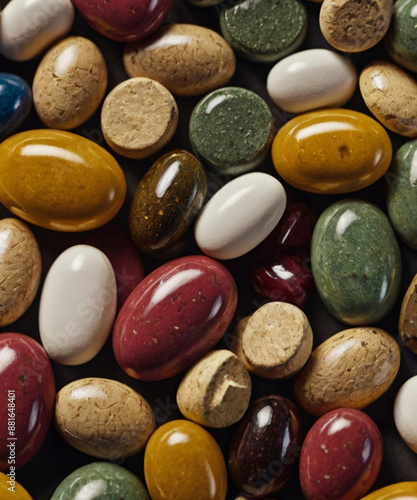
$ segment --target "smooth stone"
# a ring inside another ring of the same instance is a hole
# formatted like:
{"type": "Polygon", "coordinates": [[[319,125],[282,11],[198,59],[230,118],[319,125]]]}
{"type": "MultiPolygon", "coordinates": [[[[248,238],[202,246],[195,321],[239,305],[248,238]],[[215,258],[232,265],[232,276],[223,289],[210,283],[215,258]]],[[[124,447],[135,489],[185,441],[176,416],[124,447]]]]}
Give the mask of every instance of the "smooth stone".
{"type": "Polygon", "coordinates": [[[58,486],[52,495],[51,500],[67,500],[79,498],[83,498],[83,500],[112,500],[122,498],[125,500],[151,500],[141,480],[131,472],[124,468],[114,463],[98,462],[94,462],[83,466],[75,470],[64,479],[58,486]]]}
{"type": "Polygon", "coordinates": [[[0,365],[1,381],[4,388],[0,395],[0,470],[10,474],[11,466],[18,469],[32,460],[38,452],[43,444],[48,433],[53,416],[56,392],[54,373],[51,364],[43,347],[35,340],[27,335],[15,332],[11,333],[0,333],[0,365]],[[14,411],[14,426],[11,430],[15,434],[12,436],[8,428],[8,407],[9,403],[14,411]],[[12,448],[14,452],[13,464],[9,463],[12,448]],[[7,437],[16,437],[15,441],[9,441],[7,437]],[[6,446],[14,442],[14,448],[6,446]]]}
{"type": "Polygon", "coordinates": [[[196,423],[185,420],[174,420],[160,426],[152,435],[145,449],[144,466],[145,480],[152,500],[211,500],[225,500],[227,491],[227,470],[221,449],[213,437],[202,427],[196,423]]]}
{"type": "Polygon", "coordinates": [[[229,44],[216,31],[197,25],[175,23],[163,27],[154,34],[143,41],[127,44],[123,54],[123,61],[125,69],[130,77],[147,77],[158,81],[175,95],[186,96],[204,94],[227,84],[234,74],[236,66],[236,59],[233,51],[229,44]]]}
{"type": "Polygon", "coordinates": [[[106,255],[112,266],[116,278],[117,294],[117,310],[119,310],[130,294],[145,276],[145,271],[143,261],[141,255],[129,236],[128,232],[117,226],[111,223],[98,229],[88,237],[85,243],[92,246],[96,247],[106,255]]]}
{"type": "Polygon", "coordinates": [[[220,17],[220,28],[224,37],[231,45],[237,54],[249,60],[267,63],[275,62],[295,51],[302,43],[307,33],[307,11],[303,3],[298,0],[267,0],[260,2],[256,0],[242,0],[238,4],[222,9],[220,17]]]}
{"type": "Polygon", "coordinates": [[[207,181],[204,168],[198,159],[186,150],[175,150],[167,153],[156,160],[141,180],[130,205],[129,214],[129,229],[132,240],[139,250],[154,257],[162,255],[175,245],[187,232],[202,207],[207,192],[207,181]]]}
{"type": "Polygon", "coordinates": [[[362,498],[361,500],[401,500],[399,499],[408,500],[415,500],[417,497],[417,481],[405,481],[392,484],[376,490],[362,498]]]}
{"type": "Polygon", "coordinates": [[[32,304],[38,291],[41,278],[42,266],[42,258],[38,243],[30,227],[20,220],[12,218],[0,219],[0,281],[1,285],[0,292],[0,326],[9,325],[24,315],[32,304]]]}
{"type": "Polygon", "coordinates": [[[71,0],[11,0],[1,12],[0,23],[0,53],[7,58],[16,61],[26,61],[37,57],[53,43],[67,34],[72,27],[75,15],[75,10],[71,0]]]}
{"type": "Polygon", "coordinates": [[[11,484],[11,478],[7,475],[1,472],[0,473],[0,495],[3,500],[33,500],[33,499],[23,486],[15,480],[11,484]]]}
{"type": "Polygon", "coordinates": [[[417,273],[411,281],[406,291],[402,300],[398,325],[398,329],[401,340],[411,351],[417,354],[417,273]]]}
{"type": "Polygon", "coordinates": [[[359,52],[367,50],[379,43],[383,38],[389,28],[393,10],[393,0],[374,0],[372,3],[367,1],[335,0],[324,0],[320,9],[319,22],[321,32],[328,43],[338,50],[345,52],[359,52]]]}
{"type": "Polygon", "coordinates": [[[356,89],[358,78],[356,68],[348,58],[332,50],[317,48],[297,52],[288,56],[276,63],[269,73],[267,79],[267,92],[276,105],[285,111],[296,114],[305,112],[320,108],[335,107],[341,107],[349,101],[356,89]]]}
{"type": "Polygon", "coordinates": [[[313,234],[311,248],[311,262],[315,286],[327,310],[340,321],[352,325],[365,325],[377,322],[388,314],[397,300],[400,288],[402,269],[401,255],[396,237],[387,216],[376,206],[369,202],[363,200],[347,199],[333,203],[322,213],[317,222],[313,234]]]}
{"type": "Polygon", "coordinates": [[[186,369],[211,350],[219,341],[226,331],[235,313],[237,302],[237,287],[232,275],[222,264],[206,256],[192,255],[170,261],[160,266],[143,279],[127,299],[117,316],[113,331],[113,350],[118,364],[129,376],[141,380],[154,381],[169,378],[186,369]]]}
{"type": "Polygon", "coordinates": [[[416,197],[417,189],[417,173],[416,169],[417,161],[417,139],[406,142],[398,148],[394,156],[390,167],[385,176],[386,186],[385,193],[388,215],[393,226],[399,237],[409,246],[414,249],[417,249],[417,201],[416,197]]]}
{"type": "Polygon", "coordinates": [[[168,14],[171,8],[172,0],[119,0],[116,2],[100,2],[88,0],[73,0],[74,5],[90,26],[102,35],[118,42],[132,42],[149,36],[159,28],[168,14]]]}
{"type": "Polygon", "coordinates": [[[411,450],[417,453],[417,429],[415,423],[415,417],[417,410],[417,376],[413,376],[403,383],[396,395],[393,412],[395,425],[401,437],[411,450]]]}
{"type": "Polygon", "coordinates": [[[251,271],[251,285],[256,294],[262,298],[268,300],[288,302],[297,306],[302,309],[307,305],[315,288],[310,263],[310,245],[316,218],[313,212],[306,204],[297,202],[288,206],[277,225],[267,238],[259,244],[253,252],[251,271]]]}
{"type": "Polygon", "coordinates": [[[25,80],[17,75],[6,73],[0,73],[0,141],[18,129],[27,117],[30,111],[32,103],[32,94],[31,89],[25,80]]]}
{"type": "Polygon", "coordinates": [[[388,61],[378,60],[370,63],[363,69],[360,75],[359,83],[361,94],[367,107],[373,114],[385,127],[394,132],[407,137],[417,137],[417,104],[415,97],[417,90],[417,83],[414,78],[398,66],[388,61]]]}
{"type": "Polygon", "coordinates": [[[56,397],[54,424],[59,434],[67,443],[83,453],[102,459],[116,461],[122,458],[137,454],[144,448],[150,436],[155,429],[155,422],[151,407],[145,399],[137,392],[127,385],[111,379],[95,377],[74,380],[60,389],[56,397]]]}
{"type": "Polygon", "coordinates": [[[362,189],[374,183],[384,175],[390,164],[392,157],[392,147],[389,135],[381,124],[363,113],[346,109],[326,109],[301,114],[290,120],[278,131],[272,145],[272,157],[275,168],[280,176],[293,187],[305,191],[322,194],[335,194],[348,193],[362,189]]]}
{"type": "Polygon", "coordinates": [[[392,385],[398,372],[400,364],[400,349],[398,344],[392,336],[383,330],[378,328],[357,327],[344,330],[331,336],[313,350],[309,360],[297,377],[294,387],[294,392],[297,402],[303,410],[318,417],[329,411],[339,408],[348,408],[363,409],[381,397],[392,385]]]}
{"type": "Polygon", "coordinates": [[[315,422],[306,435],[300,455],[300,481],[302,490],[306,500],[324,499],[329,500],[351,500],[361,498],[374,484],[381,468],[383,455],[383,443],[381,434],[375,422],[366,413],[353,409],[338,409],[328,413],[315,422]]]}
{"type": "Polygon", "coordinates": [[[254,169],[265,160],[269,152],[274,133],[274,120],[270,109],[266,102],[256,93],[250,90],[238,87],[226,87],[216,90],[203,97],[194,108],[189,123],[189,135],[193,151],[200,160],[218,172],[234,175],[239,175],[254,169]]]}
{"type": "Polygon", "coordinates": [[[282,216],[286,205],[286,193],[281,183],[275,178],[268,174],[260,172],[252,172],[238,177],[227,183],[215,193],[202,209],[194,225],[194,234],[195,240],[202,252],[216,259],[232,259],[242,256],[254,248],[270,234],[282,216]],[[261,198],[262,204],[258,203],[261,198]]]}
{"type": "Polygon", "coordinates": [[[416,16],[417,0],[397,0],[394,4],[394,9],[389,30],[385,39],[385,46],[391,58],[399,65],[413,72],[417,72],[417,47],[415,41],[417,34],[416,16]]]}
{"type": "Polygon", "coordinates": [[[44,56],[39,64],[32,83],[34,105],[38,115],[45,126],[56,129],[65,130],[76,128],[91,118],[98,108],[102,101],[106,92],[108,79],[106,62],[100,50],[95,43],[81,36],[72,36],[64,39],[53,46],[44,56]]]}
{"type": "Polygon", "coordinates": [[[63,251],[53,263],[46,276],[42,290],[39,308],[39,329],[41,341],[50,358],[59,363],[73,366],[82,364],[89,361],[98,354],[110,334],[116,314],[116,304],[117,300],[116,281],[112,265],[103,252],[96,248],[88,245],[75,245],[63,251]]]}
{"type": "Polygon", "coordinates": [[[114,217],[119,211],[124,202],[126,194],[126,182],[124,174],[118,163],[105,149],[86,138],[69,132],[45,129],[25,131],[11,136],[0,144],[0,161],[2,165],[0,176],[0,202],[9,210],[26,221],[48,229],[70,232],[91,230],[103,225],[114,217]]]}
{"type": "Polygon", "coordinates": [[[260,398],[252,402],[248,410],[235,431],[232,438],[228,460],[228,469],[231,478],[240,491],[255,499],[274,494],[281,490],[290,477],[292,472],[296,465],[302,441],[302,425],[301,418],[295,405],[288,399],[283,396],[272,394],[260,398]]]}

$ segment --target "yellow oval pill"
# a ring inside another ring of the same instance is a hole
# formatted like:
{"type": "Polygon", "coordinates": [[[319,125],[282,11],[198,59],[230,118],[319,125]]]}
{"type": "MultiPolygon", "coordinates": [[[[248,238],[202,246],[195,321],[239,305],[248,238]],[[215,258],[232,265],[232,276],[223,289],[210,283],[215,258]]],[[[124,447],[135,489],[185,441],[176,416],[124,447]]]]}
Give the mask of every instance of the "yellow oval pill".
{"type": "Polygon", "coordinates": [[[0,472],[0,498],[3,500],[33,500],[32,498],[23,486],[22,486],[16,481],[14,472],[14,468],[8,472],[9,475],[0,472]]]}

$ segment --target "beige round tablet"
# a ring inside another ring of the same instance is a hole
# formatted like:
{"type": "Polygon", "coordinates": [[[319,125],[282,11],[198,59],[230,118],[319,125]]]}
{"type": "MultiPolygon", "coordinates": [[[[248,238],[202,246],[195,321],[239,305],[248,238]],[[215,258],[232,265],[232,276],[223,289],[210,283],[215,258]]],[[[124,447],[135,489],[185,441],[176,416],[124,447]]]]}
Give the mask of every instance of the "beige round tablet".
{"type": "Polygon", "coordinates": [[[417,355],[417,273],[413,278],[403,298],[401,306],[398,329],[399,329],[400,338],[409,349],[417,355]]]}
{"type": "Polygon", "coordinates": [[[108,144],[114,151],[123,156],[136,159],[147,157],[157,152],[169,142],[175,133],[178,123],[178,108],[175,100],[171,93],[161,84],[154,80],[144,77],[138,77],[129,79],[121,83],[110,92],[103,103],[101,118],[102,132],[108,144]]]}
{"type": "Polygon", "coordinates": [[[238,357],[228,350],[215,350],[206,355],[190,368],[182,380],[177,392],[177,403],[182,414],[187,418],[207,427],[219,428],[229,426],[240,420],[248,407],[252,388],[250,375],[238,357]]]}
{"type": "Polygon", "coordinates": [[[366,50],[374,46],[381,41],[388,29],[393,11],[393,0],[375,0],[371,2],[367,1],[349,0],[324,0],[320,10],[319,22],[321,31],[326,40],[335,48],[342,51],[351,52],[358,52],[366,50]]]}
{"type": "Polygon", "coordinates": [[[274,379],[284,379],[296,374],[306,363],[312,351],[313,341],[312,329],[306,316],[301,309],[291,304],[282,302],[271,302],[261,306],[250,318],[243,318],[233,330],[231,347],[233,351],[243,362],[249,371],[265,378],[274,379]]]}

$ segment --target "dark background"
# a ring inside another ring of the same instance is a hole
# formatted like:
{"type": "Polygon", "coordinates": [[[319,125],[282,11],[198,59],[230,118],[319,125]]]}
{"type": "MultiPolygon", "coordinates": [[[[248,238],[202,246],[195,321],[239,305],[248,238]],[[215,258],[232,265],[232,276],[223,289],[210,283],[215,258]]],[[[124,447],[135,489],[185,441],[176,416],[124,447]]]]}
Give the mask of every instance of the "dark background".
{"type": "MultiPolygon", "coordinates": [[[[373,489],[397,482],[417,479],[417,457],[398,436],[392,417],[394,398],[399,388],[408,378],[417,374],[417,356],[402,345],[398,336],[398,321],[401,302],[410,281],[417,272],[417,256],[414,250],[400,243],[403,262],[403,279],[399,299],[390,313],[375,326],[385,329],[400,342],[402,359],[399,373],[393,385],[385,395],[364,410],[376,421],[382,434],[384,443],[384,457],[381,471],[373,489]]],[[[92,361],[78,367],[68,367],[52,362],[58,390],[70,381],[87,376],[105,377],[118,380],[129,385],[145,397],[154,409],[157,425],[181,416],[175,405],[176,390],[182,375],[160,382],[140,382],[129,377],[119,368],[114,358],[109,340],[101,351],[92,361]]],[[[76,468],[97,460],[77,451],[65,443],[52,425],[44,444],[32,461],[17,471],[16,478],[36,500],[48,500],[59,483],[76,468]]],[[[124,170],[128,185],[127,197],[123,207],[113,222],[127,230],[127,213],[133,195],[142,176],[155,160],[164,153],[176,148],[183,148],[191,151],[188,136],[188,125],[190,114],[200,97],[176,98],[179,108],[179,125],[173,140],[158,154],[143,160],[129,160],[113,153],[124,170]]],[[[91,233],[59,233],[31,225],[42,251],[43,267],[42,281],[36,299],[26,314],[18,321],[0,331],[14,331],[29,335],[39,341],[38,322],[39,299],[43,281],[52,262],[67,247],[84,242],[91,233]]],[[[81,35],[93,40],[102,51],[108,64],[109,76],[108,92],[127,77],[122,62],[123,43],[114,42],[95,32],[77,13],[74,26],[68,35],[81,35]]],[[[278,128],[292,117],[275,106],[266,93],[266,78],[273,64],[249,63],[238,56],[236,73],[229,84],[251,89],[261,95],[271,107],[278,128]]],[[[238,308],[229,332],[239,319],[254,312],[263,302],[256,298],[249,285],[249,255],[224,263],[235,277],[239,291],[238,308]]],[[[166,22],[181,22],[203,25],[219,32],[219,15],[221,8],[233,4],[229,1],[214,7],[199,8],[190,4],[185,0],[175,0],[166,22]]],[[[315,346],[348,326],[337,321],[327,312],[316,292],[305,310],[313,329],[315,346]]],[[[306,38],[299,50],[318,47],[331,48],[320,33],[318,22],[320,5],[305,0],[309,16],[309,26],[306,38]]],[[[293,378],[286,381],[272,381],[253,376],[253,400],[262,395],[273,393],[281,394],[293,400],[293,378]]],[[[309,195],[285,186],[290,199],[305,201],[319,215],[324,208],[342,196],[309,195]]],[[[30,85],[41,57],[22,63],[15,63],[0,57],[0,70],[15,73],[23,77],[30,85]]],[[[95,141],[108,150],[100,130],[100,108],[89,121],[72,131],[95,141]]],[[[349,195],[374,202],[386,212],[384,196],[384,178],[368,188],[349,195]]],[[[389,59],[382,43],[363,53],[345,56],[352,59],[359,73],[366,63],[378,59],[389,59]]],[[[303,499],[296,470],[277,498],[303,499]]],[[[226,429],[210,430],[227,458],[230,439],[236,426],[226,429]]],[[[118,463],[143,478],[143,452],[118,463]]],[[[219,186],[232,178],[208,172],[208,197],[212,196],[219,186]]],[[[358,110],[369,115],[358,90],[345,107],[358,110]]],[[[43,127],[33,108],[20,130],[39,128],[43,127]]],[[[200,253],[190,232],[185,254],[200,253]]],[[[407,140],[400,136],[390,133],[394,151],[407,140]]],[[[305,433],[315,420],[313,417],[301,412],[305,433]]],[[[269,158],[258,170],[277,175],[269,158]]],[[[144,256],[146,273],[158,266],[158,262],[144,256]]],[[[231,483],[227,499],[233,500],[239,493],[231,483]]],[[[0,218],[14,216],[0,206],[0,218]]],[[[217,347],[228,347],[228,333],[217,347]]]]}

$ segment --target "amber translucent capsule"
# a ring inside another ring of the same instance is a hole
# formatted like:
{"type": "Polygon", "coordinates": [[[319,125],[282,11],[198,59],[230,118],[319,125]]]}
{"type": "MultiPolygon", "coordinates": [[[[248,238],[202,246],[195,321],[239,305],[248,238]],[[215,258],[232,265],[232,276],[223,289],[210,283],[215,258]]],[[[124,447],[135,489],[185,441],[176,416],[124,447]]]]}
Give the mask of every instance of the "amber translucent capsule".
{"type": "Polygon", "coordinates": [[[145,479],[152,500],[222,500],[226,499],[227,483],[227,476],[226,467],[223,455],[219,446],[211,434],[198,424],[185,420],[175,420],[167,423],[158,428],[152,435],[145,450],[144,465],[145,479]]]}
{"type": "Polygon", "coordinates": [[[401,482],[393,484],[377,490],[369,494],[362,498],[362,500],[417,500],[417,481],[410,481],[408,482],[401,482]]]}
{"type": "Polygon", "coordinates": [[[382,177],[390,165],[392,154],[392,145],[387,132],[377,121],[362,113],[345,109],[329,109],[315,111],[299,115],[288,122],[278,131],[272,146],[272,157],[275,168],[280,176],[288,183],[298,189],[314,193],[329,194],[349,193],[369,186],[382,177]]]}
{"type": "Polygon", "coordinates": [[[124,174],[116,160],[103,148],[92,141],[83,137],[69,132],[54,130],[32,130],[16,134],[0,143],[0,202],[9,210],[26,221],[45,228],[61,231],[83,231],[97,228],[112,219],[119,211],[125,199],[126,193],[126,182],[124,174]]]}

